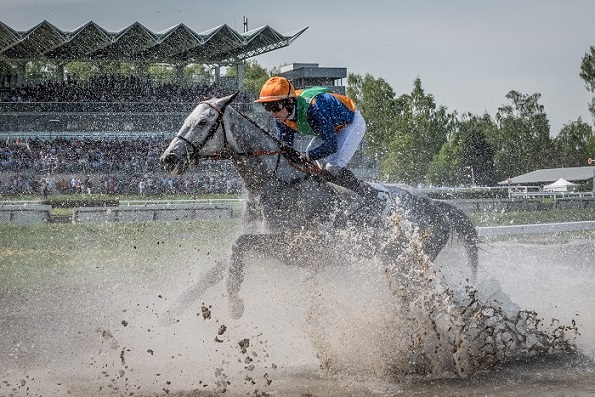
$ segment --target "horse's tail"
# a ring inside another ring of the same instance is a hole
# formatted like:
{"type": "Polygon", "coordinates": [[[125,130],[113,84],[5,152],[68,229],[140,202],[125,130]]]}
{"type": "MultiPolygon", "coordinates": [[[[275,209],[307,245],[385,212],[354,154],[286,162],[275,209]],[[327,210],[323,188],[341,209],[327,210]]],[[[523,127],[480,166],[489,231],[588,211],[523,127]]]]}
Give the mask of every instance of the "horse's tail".
{"type": "Polygon", "coordinates": [[[472,270],[472,281],[475,282],[477,274],[478,264],[478,246],[479,240],[477,231],[475,226],[463,211],[451,204],[444,201],[434,200],[435,204],[440,210],[442,214],[447,220],[451,228],[463,242],[468,258],[468,262],[472,270]]]}

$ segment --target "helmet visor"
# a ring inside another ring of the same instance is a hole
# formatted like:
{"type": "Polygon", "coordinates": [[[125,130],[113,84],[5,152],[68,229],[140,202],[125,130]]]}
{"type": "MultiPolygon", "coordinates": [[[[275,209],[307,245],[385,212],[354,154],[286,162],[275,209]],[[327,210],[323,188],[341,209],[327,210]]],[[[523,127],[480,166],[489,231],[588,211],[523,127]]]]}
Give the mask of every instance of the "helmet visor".
{"type": "Polygon", "coordinates": [[[267,112],[278,112],[284,108],[285,106],[285,102],[286,101],[282,100],[281,101],[263,102],[262,104],[264,108],[267,112]]]}

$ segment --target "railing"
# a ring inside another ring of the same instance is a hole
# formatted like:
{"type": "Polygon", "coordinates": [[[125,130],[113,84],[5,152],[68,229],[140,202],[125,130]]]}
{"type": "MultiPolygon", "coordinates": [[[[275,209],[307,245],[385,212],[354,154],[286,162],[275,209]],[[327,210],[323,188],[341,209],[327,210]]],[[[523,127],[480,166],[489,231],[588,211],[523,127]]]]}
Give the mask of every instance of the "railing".
{"type": "Polygon", "coordinates": [[[184,204],[185,205],[189,204],[212,205],[234,205],[242,203],[246,200],[244,199],[232,199],[210,198],[205,199],[171,200],[124,200],[119,202],[119,206],[144,205],[159,205],[166,206],[170,205],[172,206],[184,204]]]}
{"type": "Polygon", "coordinates": [[[550,198],[555,199],[588,198],[595,197],[594,192],[574,192],[552,191],[540,191],[534,192],[527,191],[523,192],[509,192],[509,198],[526,198],[524,199],[533,198],[550,198]]]}
{"type": "Polygon", "coordinates": [[[561,191],[543,191],[541,187],[537,186],[499,186],[497,187],[440,187],[422,188],[418,189],[421,193],[440,192],[450,192],[454,193],[467,192],[490,191],[495,191],[508,192],[508,199],[521,198],[527,199],[532,198],[562,198],[588,198],[595,197],[595,192],[583,192],[561,191]]]}

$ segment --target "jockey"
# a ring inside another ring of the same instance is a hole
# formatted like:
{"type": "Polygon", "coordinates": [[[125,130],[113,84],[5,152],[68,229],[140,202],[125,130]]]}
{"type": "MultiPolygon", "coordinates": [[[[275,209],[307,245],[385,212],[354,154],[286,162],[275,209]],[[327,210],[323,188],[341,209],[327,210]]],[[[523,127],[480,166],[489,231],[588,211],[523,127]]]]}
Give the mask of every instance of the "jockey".
{"type": "Polygon", "coordinates": [[[366,124],[352,99],[346,96],[330,92],[325,87],[315,87],[296,91],[291,83],[284,77],[275,76],[267,80],[260,91],[260,97],[255,102],[261,103],[266,110],[272,114],[279,139],[291,148],[294,142],[294,137],[297,132],[314,137],[301,156],[304,160],[316,162],[324,172],[323,173],[327,180],[347,188],[368,199],[377,199],[377,191],[368,184],[361,181],[346,167],[356,151],[365,133],[366,124]]]}

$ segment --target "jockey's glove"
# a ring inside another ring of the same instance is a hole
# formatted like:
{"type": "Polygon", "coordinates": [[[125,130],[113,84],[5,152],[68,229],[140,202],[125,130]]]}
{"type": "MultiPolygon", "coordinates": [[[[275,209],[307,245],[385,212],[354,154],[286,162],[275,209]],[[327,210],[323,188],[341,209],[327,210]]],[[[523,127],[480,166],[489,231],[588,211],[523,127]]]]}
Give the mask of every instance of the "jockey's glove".
{"type": "Polygon", "coordinates": [[[310,156],[309,156],[308,152],[303,152],[305,153],[300,153],[300,160],[301,160],[305,162],[311,162],[310,156]]]}

